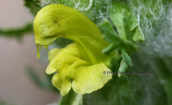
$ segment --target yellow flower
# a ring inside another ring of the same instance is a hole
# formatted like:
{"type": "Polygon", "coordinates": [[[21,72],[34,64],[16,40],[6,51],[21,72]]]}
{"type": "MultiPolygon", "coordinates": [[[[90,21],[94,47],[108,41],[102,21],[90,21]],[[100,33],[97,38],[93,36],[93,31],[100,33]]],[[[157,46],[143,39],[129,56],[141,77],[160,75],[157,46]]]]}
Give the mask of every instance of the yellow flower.
{"type": "Polygon", "coordinates": [[[58,4],[51,4],[41,9],[37,14],[34,21],[34,26],[35,42],[38,46],[37,51],[37,55],[39,58],[39,45],[47,46],[55,40],[60,37],[64,37],[75,41],[75,42],[62,49],[51,49],[48,56],[50,63],[46,69],[46,73],[49,74],[55,73],[52,79],[52,84],[60,90],[61,95],[65,95],[69,92],[72,86],[74,91],[80,94],[90,93],[94,91],[103,87],[106,82],[112,78],[110,74],[103,74],[103,71],[111,71],[107,67],[109,63],[111,57],[107,55],[101,53],[102,49],[103,49],[109,45],[109,43],[105,41],[101,38],[101,32],[93,22],[84,15],[76,10],[66,6],[58,4]]]}

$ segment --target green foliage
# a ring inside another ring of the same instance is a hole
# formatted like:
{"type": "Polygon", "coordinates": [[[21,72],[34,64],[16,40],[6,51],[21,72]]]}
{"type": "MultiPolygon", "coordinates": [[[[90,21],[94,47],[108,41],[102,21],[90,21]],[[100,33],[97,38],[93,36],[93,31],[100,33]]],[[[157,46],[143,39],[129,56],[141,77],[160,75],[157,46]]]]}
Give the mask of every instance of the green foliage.
{"type": "Polygon", "coordinates": [[[154,60],[155,66],[156,64],[155,69],[157,70],[153,72],[155,72],[157,77],[160,81],[161,85],[163,86],[165,91],[166,91],[168,99],[168,105],[172,105],[172,82],[171,84],[172,78],[172,71],[171,69],[172,65],[171,67],[172,63],[172,57],[167,57],[163,58],[159,57],[156,57],[154,60]]]}
{"type": "Polygon", "coordinates": [[[119,71],[118,76],[119,77],[121,77],[123,71],[124,72],[127,70],[128,66],[126,62],[125,63],[124,59],[122,59],[120,65],[118,73],[119,71]]]}
{"type": "Polygon", "coordinates": [[[82,94],[78,94],[71,89],[69,93],[65,96],[63,96],[60,100],[60,101],[59,105],[83,105],[83,95],[82,94]]]}
{"type": "Polygon", "coordinates": [[[131,11],[129,7],[126,2],[113,2],[112,7],[111,7],[109,12],[110,16],[111,19],[115,27],[117,28],[117,32],[118,32],[120,37],[125,40],[133,42],[137,41],[132,39],[135,37],[133,36],[138,37],[134,39],[142,40],[143,42],[144,38],[143,36],[140,32],[139,34],[140,31],[137,32],[137,35],[135,35],[136,33],[137,28],[138,30],[138,22],[136,20],[134,15],[131,11]]]}
{"type": "Polygon", "coordinates": [[[34,15],[38,14],[37,13],[41,8],[42,7],[38,4],[40,3],[39,0],[24,0],[25,3],[23,4],[28,8],[29,8],[31,13],[34,15]]]}
{"type": "MultiPolygon", "coordinates": [[[[132,66],[132,62],[131,59],[128,54],[129,53],[130,55],[133,52],[137,51],[138,47],[138,45],[135,45],[137,44],[131,42],[130,40],[133,40],[131,39],[126,40],[120,37],[114,29],[111,24],[108,20],[104,20],[103,22],[99,24],[99,27],[103,33],[103,37],[108,41],[112,43],[102,51],[104,52],[102,53],[108,54],[112,52],[112,51],[116,52],[118,51],[122,52],[122,59],[120,64],[119,71],[121,72],[125,72],[128,66],[132,66]],[[126,53],[127,51],[128,53],[126,53]]],[[[119,72],[119,78],[121,75],[119,72]]],[[[116,56],[121,56],[119,55],[118,55],[116,56]]],[[[111,65],[116,65],[114,64],[113,64],[111,65]]]]}
{"type": "Polygon", "coordinates": [[[124,61],[124,63],[125,61],[127,65],[132,66],[133,65],[130,57],[123,49],[122,51],[122,57],[124,61]]]}
{"type": "MultiPolygon", "coordinates": [[[[141,58],[139,53],[138,52],[132,55],[133,65],[133,66],[128,68],[128,72],[152,72],[152,75],[136,75],[132,74],[121,76],[119,79],[117,75],[113,75],[113,77],[102,89],[97,91],[90,94],[84,95],[84,105],[111,105],[115,104],[120,105],[170,105],[172,104],[168,101],[171,101],[171,97],[170,99],[171,93],[171,86],[170,88],[171,82],[170,84],[171,78],[171,66],[172,58],[167,57],[165,61],[160,58],[155,59],[155,61],[150,61],[155,63],[155,65],[156,69],[154,69],[149,65],[147,65],[143,64],[143,58],[141,58]],[[159,76],[156,72],[158,72],[159,76]]],[[[113,72],[118,72],[118,69],[114,70],[113,72]]]]}
{"type": "MultiPolygon", "coordinates": [[[[120,105],[168,105],[167,101],[168,102],[166,94],[167,94],[163,87],[159,82],[155,76],[154,75],[129,75],[121,76],[119,79],[117,75],[113,75],[113,78],[101,89],[90,94],[88,94],[84,95],[84,105],[115,105],[113,104],[120,105]]],[[[146,69],[150,68],[146,65],[144,66],[140,66],[143,65],[140,63],[138,66],[138,62],[142,62],[140,61],[142,60],[138,60],[136,56],[133,59],[133,67],[129,67],[128,72],[138,72],[149,71],[146,69]]],[[[119,71],[114,71],[117,72],[119,71]]]]}
{"type": "Polygon", "coordinates": [[[127,70],[128,66],[133,66],[132,61],[129,55],[123,50],[122,51],[122,59],[120,64],[118,76],[120,77],[121,75],[120,71],[121,72],[125,72],[127,70]]]}
{"type": "MultiPolygon", "coordinates": [[[[171,89],[172,87],[171,83],[172,79],[171,77],[172,73],[172,65],[171,67],[172,58],[168,56],[164,56],[160,55],[159,57],[154,57],[153,60],[146,60],[148,56],[142,55],[141,51],[132,54],[132,58],[133,66],[128,68],[128,72],[142,72],[151,71],[153,75],[126,75],[119,78],[115,74],[111,80],[100,90],[84,96],[84,105],[114,105],[112,104],[121,105],[172,105],[172,93],[171,89]]],[[[117,32],[115,34],[114,30],[108,33],[107,32],[108,31],[106,28],[106,32],[103,31],[105,39],[111,43],[113,42],[113,37],[118,33],[120,37],[125,40],[136,44],[140,47],[142,42],[144,38],[139,30],[138,26],[133,24],[132,21],[131,16],[129,12],[133,13],[133,11],[130,11],[130,8],[134,9],[138,12],[139,16],[140,28],[143,29],[143,33],[148,36],[153,35],[158,35],[157,30],[161,30],[159,25],[161,25],[163,20],[160,16],[164,16],[163,9],[165,10],[164,5],[169,0],[133,0],[127,3],[127,0],[120,5],[120,0],[114,0],[113,6],[115,9],[111,13],[111,19],[113,23],[116,28],[117,32]],[[148,31],[152,31],[149,34],[148,31]],[[128,34],[130,36],[125,36],[128,34]],[[119,9],[124,8],[126,9],[119,9]],[[126,17],[127,19],[123,18],[126,17]]],[[[118,72],[118,66],[123,71],[127,70],[125,68],[126,64],[130,65],[131,61],[130,57],[127,55],[131,55],[126,50],[122,50],[122,57],[121,63],[113,58],[112,61],[112,72],[118,72]],[[124,56],[125,58],[125,63],[124,60],[124,56]],[[121,66],[121,65],[125,65],[125,66],[121,66]],[[120,63],[120,67],[119,66],[120,63]]],[[[114,51],[112,44],[105,49],[109,53],[114,51]]],[[[152,43],[155,39],[151,39],[152,43]]],[[[112,30],[112,26],[109,30],[112,30]]],[[[146,44],[146,42],[143,43],[146,44]]]]}
{"type": "Polygon", "coordinates": [[[104,53],[109,53],[111,51],[124,50],[130,54],[135,51],[137,51],[138,47],[135,43],[133,43],[129,40],[130,41],[122,39],[115,31],[112,26],[110,22],[109,21],[105,19],[103,22],[99,23],[99,27],[103,34],[103,37],[108,41],[112,43],[108,46],[108,47],[103,50],[104,53]]]}
{"type": "Polygon", "coordinates": [[[165,14],[165,12],[168,6],[171,2],[171,0],[128,0],[128,4],[131,8],[137,17],[138,22],[139,24],[139,26],[142,31],[142,33],[146,36],[144,36],[146,40],[148,40],[155,37],[155,36],[159,35],[159,34],[158,30],[162,30],[161,29],[160,25],[161,26],[163,22],[163,18],[165,14]]]}
{"type": "MultiPolygon", "coordinates": [[[[120,1],[116,2],[113,2],[112,7],[110,6],[109,10],[110,18],[112,22],[112,23],[106,19],[103,22],[99,23],[99,27],[101,30],[103,34],[103,36],[107,41],[111,43],[110,45],[103,50],[103,53],[108,54],[112,52],[121,52],[122,60],[121,58],[119,70],[121,72],[125,72],[128,67],[128,66],[132,66],[132,62],[130,56],[132,53],[138,51],[139,48],[141,43],[144,39],[143,35],[141,33],[138,28],[138,24],[133,13],[131,11],[129,7],[126,2],[120,1]]],[[[118,76],[120,77],[121,75],[119,72],[118,76]]]]}
{"type": "Polygon", "coordinates": [[[13,28],[9,29],[0,29],[0,35],[5,37],[12,38],[18,38],[19,39],[27,33],[32,33],[33,32],[33,28],[32,23],[29,23],[23,26],[18,28],[15,28],[11,29],[13,28]]]}
{"type": "Polygon", "coordinates": [[[112,58],[111,61],[111,67],[110,68],[112,72],[118,71],[118,70],[120,66],[120,64],[121,58],[115,59],[116,58],[112,58]]]}

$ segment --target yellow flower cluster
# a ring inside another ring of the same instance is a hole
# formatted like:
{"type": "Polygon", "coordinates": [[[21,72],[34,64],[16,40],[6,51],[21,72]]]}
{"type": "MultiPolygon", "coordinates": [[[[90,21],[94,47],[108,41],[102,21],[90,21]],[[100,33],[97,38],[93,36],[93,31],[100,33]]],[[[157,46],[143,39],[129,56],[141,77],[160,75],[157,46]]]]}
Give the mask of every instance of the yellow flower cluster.
{"type": "Polygon", "coordinates": [[[69,92],[72,87],[75,92],[80,94],[91,93],[91,92],[101,88],[105,85],[104,84],[112,78],[111,74],[103,74],[103,71],[110,71],[108,67],[109,63],[111,57],[107,55],[101,53],[102,49],[103,49],[110,44],[103,40],[101,36],[101,32],[93,22],[81,13],[69,7],[63,5],[57,4],[51,4],[41,9],[36,16],[34,22],[34,26],[35,42],[38,46],[38,57],[39,55],[39,45],[47,46],[55,40],[60,37],[64,37],[73,40],[75,42],[62,49],[54,49],[50,50],[48,57],[50,62],[46,70],[46,74],[50,74],[54,73],[52,80],[53,85],[60,90],[61,95],[65,95],[69,92]]]}

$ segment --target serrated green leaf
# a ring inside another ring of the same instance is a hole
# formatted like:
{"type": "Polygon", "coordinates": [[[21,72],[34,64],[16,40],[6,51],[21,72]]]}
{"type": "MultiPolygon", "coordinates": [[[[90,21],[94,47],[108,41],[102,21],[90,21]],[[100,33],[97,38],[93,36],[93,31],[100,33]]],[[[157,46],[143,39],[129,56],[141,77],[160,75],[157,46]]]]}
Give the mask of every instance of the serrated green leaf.
{"type": "Polygon", "coordinates": [[[124,50],[130,54],[135,51],[137,51],[138,47],[135,43],[133,43],[130,41],[125,40],[123,39],[119,36],[118,35],[114,29],[111,23],[106,19],[104,19],[100,24],[99,22],[99,26],[98,24],[100,30],[102,31],[103,35],[103,37],[108,41],[112,43],[102,51],[104,52],[102,53],[108,54],[113,51],[122,50],[124,50]]]}
{"type": "Polygon", "coordinates": [[[98,24],[99,29],[103,32],[103,38],[107,40],[108,42],[112,42],[120,40],[118,35],[116,31],[114,29],[112,25],[109,20],[105,19],[103,21],[98,24]]]}
{"type": "Polygon", "coordinates": [[[114,3],[113,3],[109,13],[110,13],[110,17],[112,21],[116,27],[119,34],[121,38],[125,39],[125,32],[123,24],[124,25],[123,19],[124,17],[122,12],[123,8],[124,7],[128,7],[124,2],[118,3],[120,2],[116,2],[114,3]]]}
{"type": "MultiPolygon", "coordinates": [[[[122,39],[133,42],[133,36],[134,36],[136,32],[136,29],[138,29],[138,24],[134,16],[126,2],[119,1],[117,2],[113,2],[112,7],[110,10],[110,17],[115,26],[116,27],[119,34],[122,39]]],[[[141,37],[143,37],[143,35],[141,33],[137,32],[137,39],[136,37],[134,41],[135,41],[136,39],[141,40],[139,39],[138,38],[145,39],[141,37]]],[[[140,30],[137,30],[138,31],[140,30]]]]}
{"type": "Polygon", "coordinates": [[[122,11],[124,18],[123,16],[123,20],[124,24],[123,22],[124,26],[124,31],[126,40],[128,40],[133,41],[133,37],[137,27],[137,20],[136,22],[135,18],[131,13],[131,12],[126,11],[128,10],[123,9],[122,11]]]}

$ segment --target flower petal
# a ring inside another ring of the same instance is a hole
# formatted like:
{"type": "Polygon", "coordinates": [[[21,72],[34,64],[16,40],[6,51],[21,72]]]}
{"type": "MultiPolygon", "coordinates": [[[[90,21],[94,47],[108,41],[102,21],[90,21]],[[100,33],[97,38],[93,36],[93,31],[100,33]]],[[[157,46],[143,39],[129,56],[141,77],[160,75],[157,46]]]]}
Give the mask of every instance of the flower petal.
{"type": "MultiPolygon", "coordinates": [[[[46,71],[47,74],[51,74],[55,72],[56,71],[58,71],[58,69],[57,69],[59,65],[58,64],[59,62],[64,60],[64,58],[69,60],[65,60],[72,63],[74,62],[71,62],[70,58],[73,57],[80,57],[79,49],[77,48],[77,44],[75,43],[73,43],[69,45],[62,49],[54,49],[50,50],[49,57],[50,63],[47,68],[46,71]]],[[[65,63],[67,63],[66,61],[65,63]]]]}
{"type": "Polygon", "coordinates": [[[61,95],[66,95],[72,87],[74,91],[81,94],[90,93],[103,87],[106,82],[112,78],[111,74],[103,74],[104,71],[110,71],[106,66],[105,64],[101,62],[101,63],[92,64],[92,63],[82,58],[80,54],[78,46],[74,43],[60,50],[53,50],[49,53],[53,54],[50,56],[49,54],[51,61],[48,67],[46,72],[48,73],[52,73],[56,71],[59,71],[55,74],[54,75],[52,81],[54,86],[58,88],[60,91],[61,95]],[[73,79],[72,83],[71,84],[71,79],[73,79]]]}
{"type": "Polygon", "coordinates": [[[50,50],[48,54],[48,59],[50,63],[54,57],[55,59],[55,55],[56,56],[59,51],[60,53],[60,49],[55,48],[51,50],[50,50]]]}
{"type": "Polygon", "coordinates": [[[73,79],[72,83],[72,87],[74,91],[80,94],[91,93],[91,92],[99,89],[103,87],[106,82],[112,78],[112,75],[110,74],[103,74],[104,71],[110,71],[105,65],[104,63],[100,63],[93,65],[88,66],[90,65],[88,65],[89,63],[85,61],[81,60],[80,60],[78,61],[77,61],[71,65],[68,69],[68,76],[73,79]]]}
{"type": "Polygon", "coordinates": [[[60,90],[60,94],[64,96],[65,95],[70,91],[71,87],[71,79],[67,77],[65,68],[62,72],[59,72],[53,75],[52,82],[54,86],[60,90]]]}

